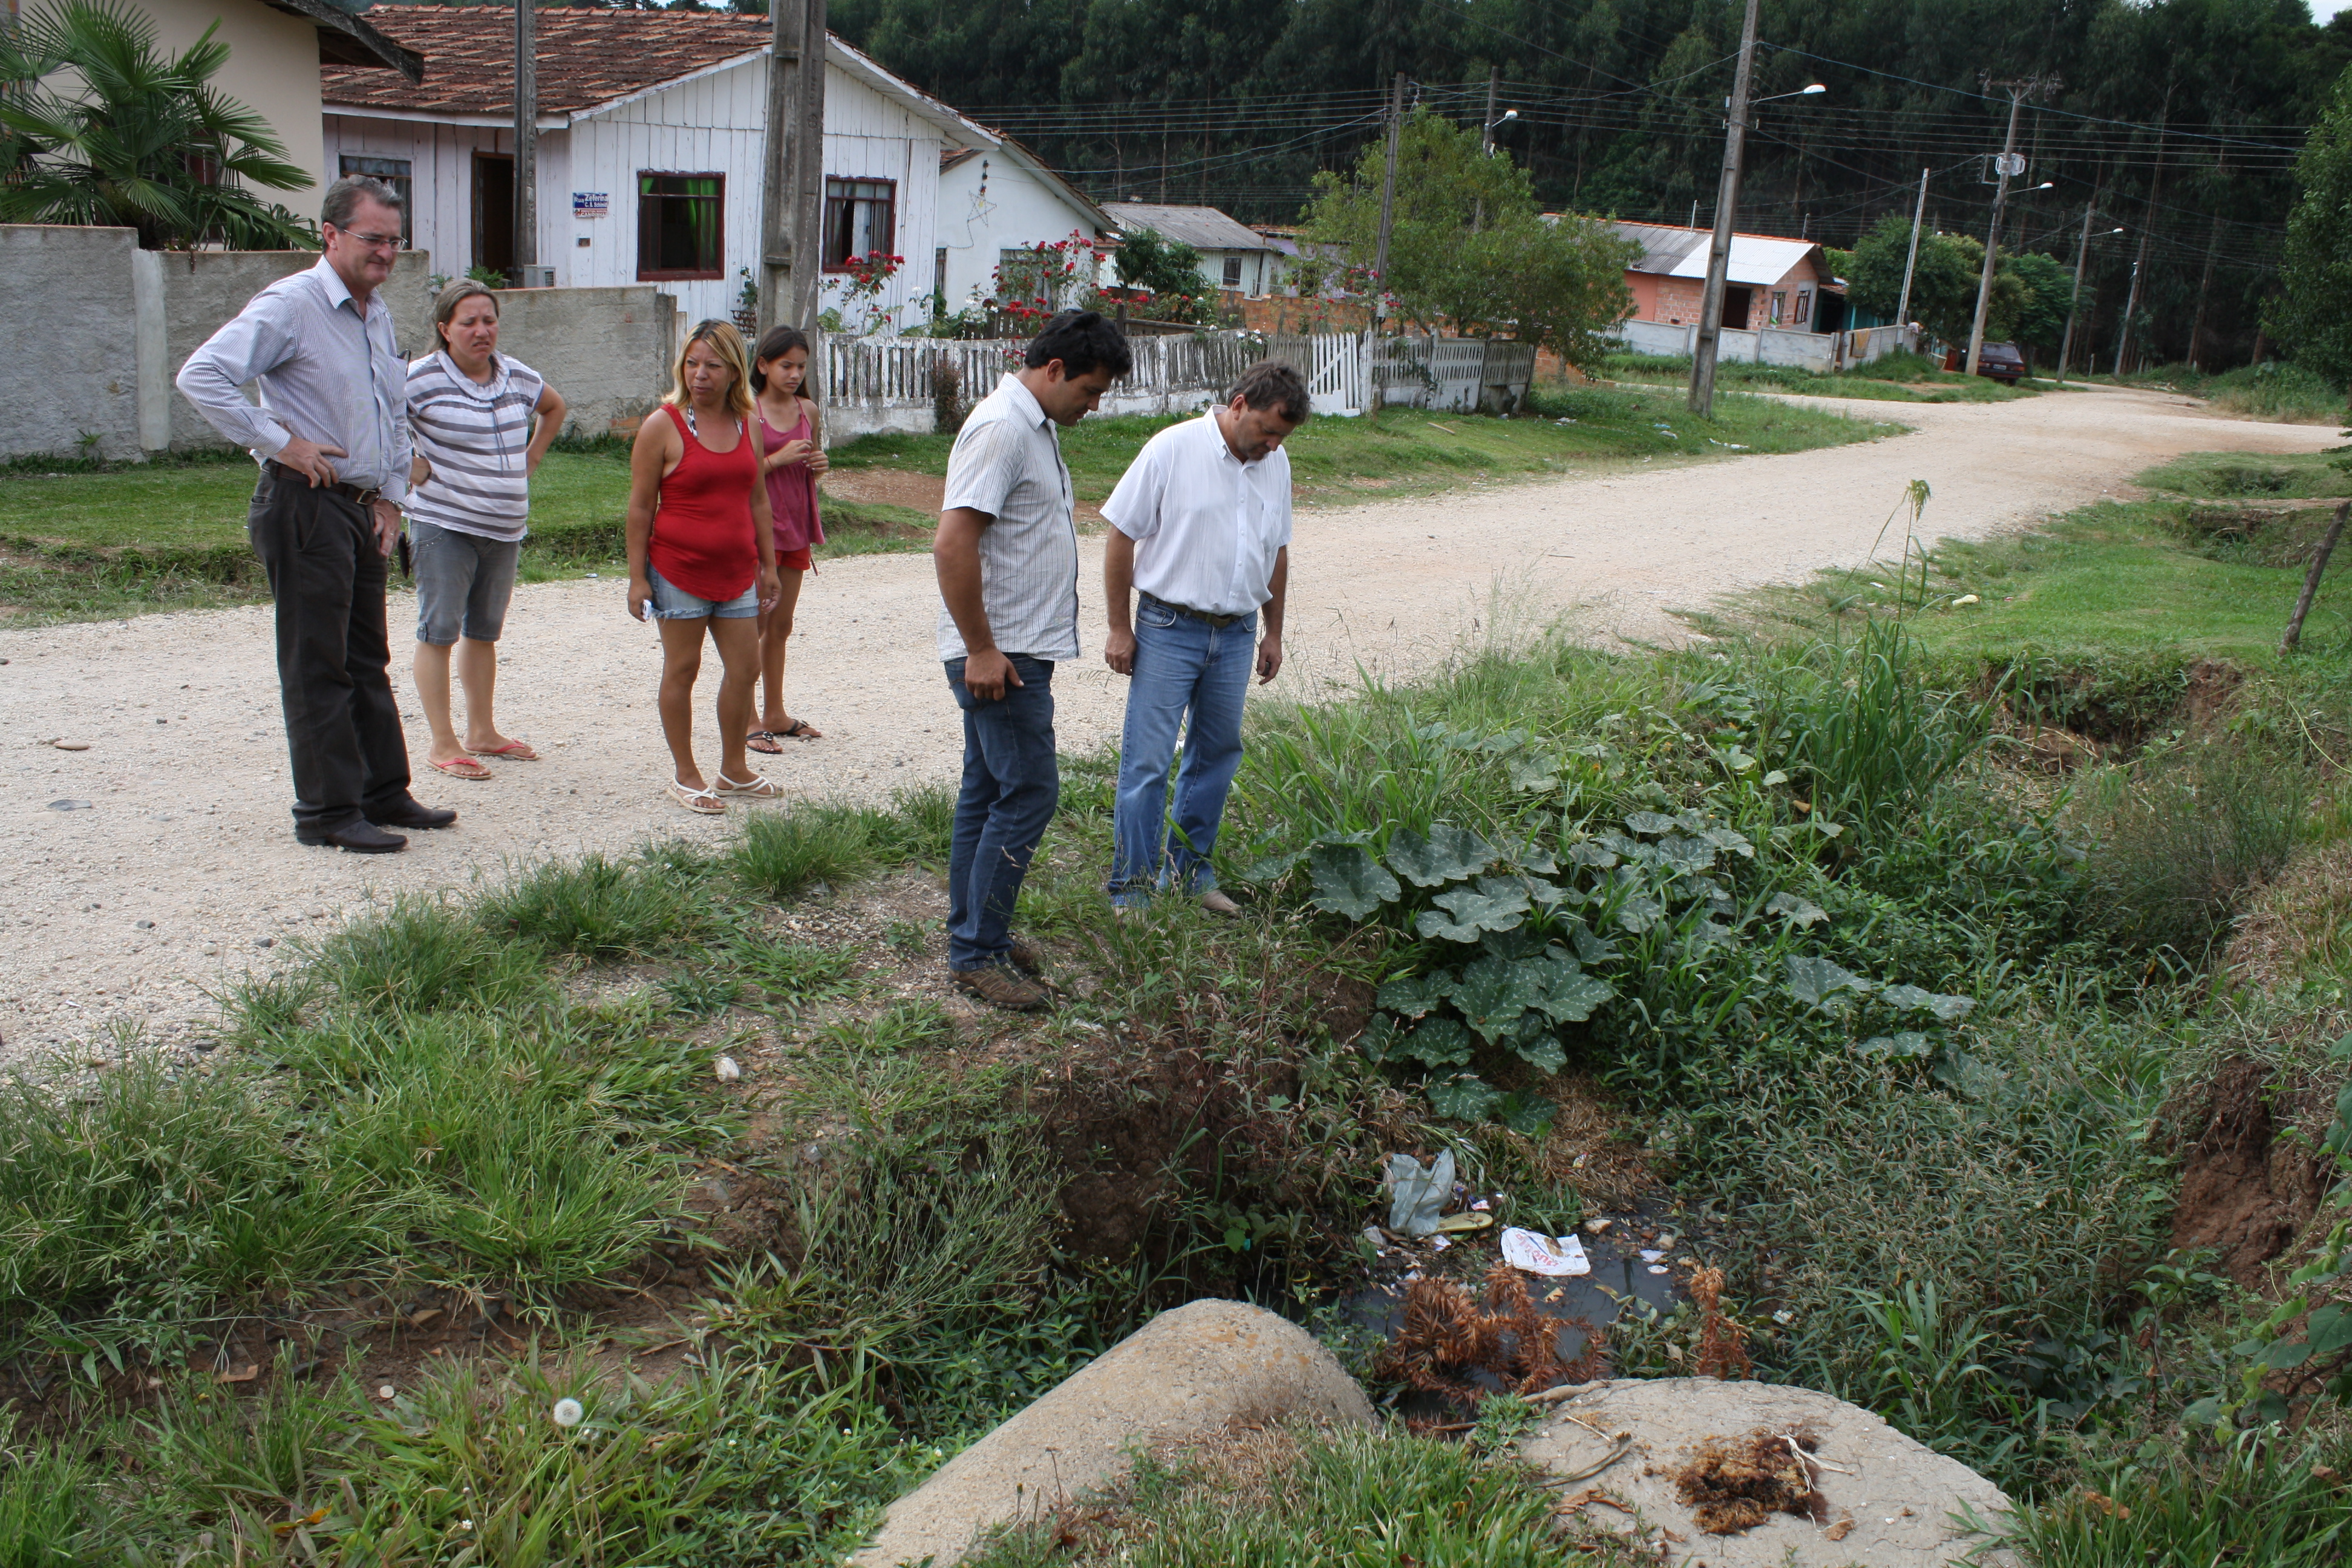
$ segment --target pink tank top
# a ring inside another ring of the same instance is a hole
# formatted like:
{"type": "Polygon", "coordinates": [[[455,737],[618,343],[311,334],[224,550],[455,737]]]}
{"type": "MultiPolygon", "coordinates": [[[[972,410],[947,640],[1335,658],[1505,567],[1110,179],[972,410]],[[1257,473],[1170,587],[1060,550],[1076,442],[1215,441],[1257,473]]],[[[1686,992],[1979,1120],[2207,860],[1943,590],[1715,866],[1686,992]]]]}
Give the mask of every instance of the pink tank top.
{"type": "MultiPolygon", "coordinates": [[[[805,459],[768,470],[766,478],[775,546],[779,557],[824,542],[819,512],[816,478],[805,459]]],[[[763,453],[771,455],[790,441],[807,438],[811,433],[810,422],[804,409],[792,429],[779,433],[760,415],[763,453]]]]}

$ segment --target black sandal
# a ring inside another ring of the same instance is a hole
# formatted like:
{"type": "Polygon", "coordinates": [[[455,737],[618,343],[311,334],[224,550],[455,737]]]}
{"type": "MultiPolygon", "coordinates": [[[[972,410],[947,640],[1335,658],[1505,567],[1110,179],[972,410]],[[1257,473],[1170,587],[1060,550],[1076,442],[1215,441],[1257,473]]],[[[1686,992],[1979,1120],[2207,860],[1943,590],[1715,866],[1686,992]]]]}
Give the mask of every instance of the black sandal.
{"type": "Polygon", "coordinates": [[[775,739],[799,739],[806,741],[823,738],[823,732],[813,728],[805,720],[795,719],[787,730],[772,732],[775,739]]]}
{"type": "Polygon", "coordinates": [[[747,735],[746,743],[748,750],[764,755],[781,755],[783,749],[778,742],[779,737],[775,732],[763,730],[751,731],[747,735]]]}

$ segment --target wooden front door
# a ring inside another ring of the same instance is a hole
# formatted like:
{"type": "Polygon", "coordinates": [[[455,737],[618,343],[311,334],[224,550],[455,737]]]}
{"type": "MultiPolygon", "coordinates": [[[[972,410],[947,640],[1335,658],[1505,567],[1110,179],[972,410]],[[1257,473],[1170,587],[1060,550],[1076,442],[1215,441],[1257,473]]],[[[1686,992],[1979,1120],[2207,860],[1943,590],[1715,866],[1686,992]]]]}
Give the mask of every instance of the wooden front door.
{"type": "Polygon", "coordinates": [[[477,152],[473,159],[473,231],[472,265],[497,272],[504,279],[511,278],[514,268],[514,168],[512,156],[477,152]]]}

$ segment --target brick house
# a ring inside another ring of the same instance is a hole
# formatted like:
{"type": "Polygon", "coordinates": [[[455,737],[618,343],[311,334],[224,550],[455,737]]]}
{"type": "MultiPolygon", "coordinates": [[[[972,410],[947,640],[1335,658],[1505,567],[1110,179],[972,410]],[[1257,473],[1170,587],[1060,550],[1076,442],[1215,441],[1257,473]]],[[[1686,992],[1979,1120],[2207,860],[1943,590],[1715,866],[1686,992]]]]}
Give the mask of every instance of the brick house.
{"type": "MultiPolygon", "coordinates": [[[[1842,292],[1818,244],[1803,239],[1735,234],[1727,268],[1722,326],[1750,330],[1768,328],[1805,331],[1827,331],[1821,306],[1827,296],[1842,292]]],[[[1615,221],[1611,226],[1643,247],[1643,256],[1626,270],[1626,280],[1634,299],[1633,320],[1679,325],[1696,322],[1700,315],[1712,230],[1615,221]]]]}

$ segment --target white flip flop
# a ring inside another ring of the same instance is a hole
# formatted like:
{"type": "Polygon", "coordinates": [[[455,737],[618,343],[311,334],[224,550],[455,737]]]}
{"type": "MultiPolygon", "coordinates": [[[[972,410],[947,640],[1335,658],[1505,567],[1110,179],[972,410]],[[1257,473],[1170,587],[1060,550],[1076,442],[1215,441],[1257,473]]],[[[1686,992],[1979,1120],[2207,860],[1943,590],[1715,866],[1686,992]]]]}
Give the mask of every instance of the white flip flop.
{"type": "Polygon", "coordinates": [[[689,812],[699,815],[711,815],[724,813],[725,803],[719,798],[718,792],[708,786],[698,790],[689,789],[674,776],[667,785],[668,792],[678,804],[689,812]]]}

